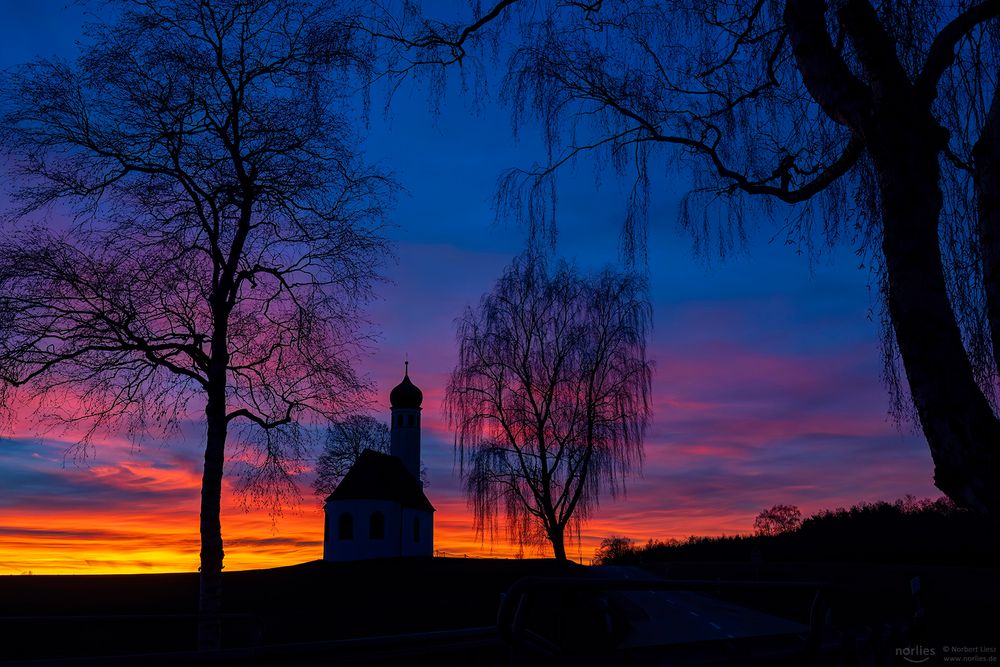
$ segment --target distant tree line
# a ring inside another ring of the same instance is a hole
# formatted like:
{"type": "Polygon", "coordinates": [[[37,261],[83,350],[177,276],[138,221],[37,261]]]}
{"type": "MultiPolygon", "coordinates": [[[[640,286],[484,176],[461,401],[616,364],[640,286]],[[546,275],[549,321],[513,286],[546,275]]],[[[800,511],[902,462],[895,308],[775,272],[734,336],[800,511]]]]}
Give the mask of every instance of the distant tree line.
{"type": "Polygon", "coordinates": [[[773,533],[712,537],[691,536],[685,539],[651,540],[639,547],[631,538],[616,536],[605,538],[595,553],[594,562],[598,564],[628,564],[706,560],[747,561],[763,559],[769,561],[835,561],[910,562],[966,564],[994,564],[1000,556],[1000,541],[993,522],[987,517],[959,508],[947,498],[921,499],[908,496],[894,501],[863,502],[847,508],[820,511],[803,520],[798,527],[773,533]]]}

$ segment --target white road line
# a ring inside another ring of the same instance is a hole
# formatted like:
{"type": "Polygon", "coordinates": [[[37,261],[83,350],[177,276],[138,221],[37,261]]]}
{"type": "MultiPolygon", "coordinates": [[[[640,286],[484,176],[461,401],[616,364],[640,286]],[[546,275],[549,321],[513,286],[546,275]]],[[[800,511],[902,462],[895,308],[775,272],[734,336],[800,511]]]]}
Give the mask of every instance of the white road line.
{"type": "Polygon", "coordinates": [[[718,624],[711,622],[709,622],[709,626],[710,625],[717,630],[721,630],[721,628],[718,624]]]}
{"type": "Polygon", "coordinates": [[[692,616],[696,617],[700,617],[698,616],[700,615],[692,611],[687,612],[692,616]]]}

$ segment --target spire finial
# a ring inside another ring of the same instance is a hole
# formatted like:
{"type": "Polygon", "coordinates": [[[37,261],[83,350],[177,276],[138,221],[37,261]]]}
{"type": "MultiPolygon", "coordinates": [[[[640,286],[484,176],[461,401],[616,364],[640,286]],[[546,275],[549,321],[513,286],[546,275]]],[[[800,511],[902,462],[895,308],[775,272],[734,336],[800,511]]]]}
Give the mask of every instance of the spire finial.
{"type": "Polygon", "coordinates": [[[405,359],[404,364],[404,376],[408,377],[408,365],[409,363],[408,358],[408,354],[406,354],[404,358],[405,359]]]}

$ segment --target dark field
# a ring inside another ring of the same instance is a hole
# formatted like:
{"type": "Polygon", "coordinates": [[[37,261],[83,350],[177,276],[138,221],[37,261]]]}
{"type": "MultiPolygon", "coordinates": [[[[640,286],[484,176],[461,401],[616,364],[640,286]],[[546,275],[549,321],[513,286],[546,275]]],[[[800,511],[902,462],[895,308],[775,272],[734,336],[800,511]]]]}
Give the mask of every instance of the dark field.
{"type": "MultiPolygon", "coordinates": [[[[494,625],[501,594],[518,578],[531,575],[554,576],[566,572],[551,560],[504,560],[437,558],[337,563],[315,562],[266,570],[231,572],[224,574],[224,641],[226,648],[400,634],[494,625]]],[[[197,573],[136,575],[30,575],[0,577],[0,660],[185,650],[195,648],[198,577],[197,573]]]]}
{"type": "MultiPolygon", "coordinates": [[[[337,664],[489,665],[506,664],[506,650],[494,630],[502,592],[525,576],[598,578],[611,582],[621,577],[646,576],[633,567],[587,568],[574,565],[562,569],[553,560],[489,560],[439,558],[337,563],[314,562],[282,568],[225,574],[225,657],[197,660],[191,655],[167,656],[144,664],[270,664],[292,665],[337,664]],[[407,641],[398,656],[370,663],[366,656],[387,653],[384,639],[348,650],[316,644],[329,641],[475,628],[486,628],[452,653],[421,653],[422,642],[407,641]]],[[[825,582],[829,613],[823,629],[824,658],[819,664],[839,665],[892,656],[895,647],[913,645],[997,645],[1000,619],[996,604],[1000,591],[1000,568],[982,566],[843,561],[784,562],[749,560],[679,561],[642,565],[644,572],[673,581],[721,582],[699,590],[707,597],[808,625],[815,588],[782,589],[778,582],[825,582]],[[726,587],[725,581],[756,582],[748,589],[726,587]],[[919,577],[920,589],[916,596],[910,586],[919,577]]],[[[191,651],[195,645],[198,580],[196,573],[155,575],[9,576],[0,579],[0,662],[50,659],[49,665],[70,657],[191,651]]],[[[574,619],[586,626],[585,607],[571,608],[554,615],[574,619]]],[[[97,658],[84,665],[134,664],[97,658]]],[[[588,664],[586,652],[575,652],[573,664],[588,664]]]]}
{"type": "MultiPolygon", "coordinates": [[[[667,579],[721,579],[769,582],[815,581],[829,584],[826,595],[831,623],[838,637],[882,638],[888,643],[922,643],[926,645],[1000,645],[1000,609],[996,602],[1000,597],[1000,564],[992,566],[940,565],[907,563],[822,561],[817,562],[680,561],[643,565],[644,570],[667,579]],[[919,589],[914,592],[914,579],[919,589]]],[[[801,595],[787,595],[775,591],[766,595],[727,595],[730,599],[747,606],[805,622],[809,605],[801,595]]]]}

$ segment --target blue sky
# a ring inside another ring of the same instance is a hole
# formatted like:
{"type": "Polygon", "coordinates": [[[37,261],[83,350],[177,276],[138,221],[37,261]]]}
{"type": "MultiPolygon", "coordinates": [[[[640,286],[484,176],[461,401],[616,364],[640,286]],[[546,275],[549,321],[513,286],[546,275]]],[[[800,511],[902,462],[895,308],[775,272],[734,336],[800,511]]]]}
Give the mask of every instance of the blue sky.
{"type": "MultiPolygon", "coordinates": [[[[887,415],[890,400],[882,382],[876,302],[851,247],[839,246],[812,260],[775,240],[768,220],[756,220],[749,245],[726,258],[693,256],[691,238],[677,225],[677,206],[686,183],[682,173],[654,179],[647,255],[655,324],[650,349],[657,365],[654,383],[654,419],[647,438],[644,476],[634,481],[626,498],[606,501],[583,535],[582,555],[588,557],[600,538],[616,532],[640,539],[749,531],[756,512],[772,503],[797,503],[805,512],[905,494],[937,495],[930,482],[932,467],[926,445],[906,424],[900,430],[887,415]]],[[[491,208],[499,174],[508,167],[528,167],[545,156],[534,128],[528,124],[515,142],[508,112],[493,100],[475,104],[454,84],[434,114],[422,85],[405,85],[393,99],[391,118],[383,118],[377,92],[364,149],[368,160],[390,170],[404,189],[390,215],[397,257],[368,313],[379,336],[365,369],[378,383],[381,414],[387,413],[387,393],[401,376],[403,355],[409,355],[412,379],[426,392],[424,450],[441,537],[457,552],[488,552],[473,533],[454,467],[451,437],[441,406],[443,390],[455,358],[454,319],[485,292],[524,243],[526,230],[491,208]]],[[[37,439],[25,425],[0,444],[1,525],[14,526],[0,533],[0,571],[44,570],[55,549],[85,549],[87,529],[80,526],[80,540],[53,538],[37,528],[49,521],[72,533],[73,520],[65,498],[97,498],[111,517],[117,505],[140,504],[102,553],[142,551],[142,524],[157,516],[157,498],[177,509],[176,523],[195,533],[199,435],[194,426],[166,447],[151,443],[131,455],[120,442],[99,449],[88,467],[63,466],[60,439],[37,439]],[[168,484],[155,471],[176,471],[168,484]]],[[[558,253],[590,268],[617,261],[628,184],[607,172],[596,182],[593,163],[586,159],[559,175],[558,253]]],[[[83,10],[50,0],[0,3],[0,66],[8,67],[42,53],[72,57],[83,10]]],[[[235,500],[223,524],[241,548],[226,550],[232,565],[259,565],[239,550],[272,549],[272,563],[318,558],[321,520],[308,490],[300,511],[270,527],[258,509],[242,516],[235,500]]],[[[122,568],[184,567],[153,549],[143,558],[121,555],[122,568]]],[[[197,553],[182,562],[196,568],[197,553]]],[[[495,553],[510,552],[497,542],[495,553]]]]}

